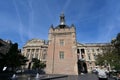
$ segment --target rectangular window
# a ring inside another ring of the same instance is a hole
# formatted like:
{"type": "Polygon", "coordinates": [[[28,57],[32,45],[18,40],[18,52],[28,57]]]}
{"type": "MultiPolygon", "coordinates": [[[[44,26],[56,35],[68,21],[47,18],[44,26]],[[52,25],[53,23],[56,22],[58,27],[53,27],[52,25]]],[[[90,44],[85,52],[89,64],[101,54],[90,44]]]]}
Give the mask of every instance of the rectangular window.
{"type": "Polygon", "coordinates": [[[96,53],[93,53],[94,59],[96,59],[97,55],[96,57],[96,53]]]}
{"type": "Polygon", "coordinates": [[[97,49],[98,53],[100,50],[101,49],[97,49]]]}
{"type": "Polygon", "coordinates": [[[36,52],[39,52],[39,49],[36,49],[36,52]]]}
{"type": "Polygon", "coordinates": [[[27,52],[30,52],[30,49],[27,49],[27,52]]]}
{"type": "Polygon", "coordinates": [[[77,53],[80,53],[79,49],[77,49],[77,53]]]}
{"type": "Polygon", "coordinates": [[[60,59],[64,59],[64,52],[62,51],[59,52],[59,57],[60,59]]]}
{"type": "Polygon", "coordinates": [[[60,46],[63,46],[64,44],[64,40],[62,39],[60,39],[60,46]]]}
{"type": "Polygon", "coordinates": [[[94,49],[92,49],[92,52],[94,52],[94,49]]]}
{"type": "Polygon", "coordinates": [[[90,54],[88,57],[90,61],[91,59],[90,54]]]}
{"type": "Polygon", "coordinates": [[[90,52],[88,55],[88,59],[91,60],[90,52]]]}
{"type": "Polygon", "coordinates": [[[36,49],[32,49],[32,52],[36,51],[34,50],[36,49]]]}
{"type": "Polygon", "coordinates": [[[81,49],[81,53],[85,53],[85,50],[83,49],[81,49]]]}
{"type": "Polygon", "coordinates": [[[43,57],[43,59],[46,59],[46,54],[44,52],[43,57]]]}

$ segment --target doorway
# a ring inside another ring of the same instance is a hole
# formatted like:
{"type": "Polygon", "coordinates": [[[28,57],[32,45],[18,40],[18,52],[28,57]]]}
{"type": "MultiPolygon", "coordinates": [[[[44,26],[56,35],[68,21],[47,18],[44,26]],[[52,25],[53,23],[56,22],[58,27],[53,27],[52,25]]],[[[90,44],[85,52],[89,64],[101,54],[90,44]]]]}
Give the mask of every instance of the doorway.
{"type": "Polygon", "coordinates": [[[78,74],[85,73],[89,72],[87,70],[87,66],[85,62],[85,61],[78,60],[77,64],[78,66],[78,74]]]}

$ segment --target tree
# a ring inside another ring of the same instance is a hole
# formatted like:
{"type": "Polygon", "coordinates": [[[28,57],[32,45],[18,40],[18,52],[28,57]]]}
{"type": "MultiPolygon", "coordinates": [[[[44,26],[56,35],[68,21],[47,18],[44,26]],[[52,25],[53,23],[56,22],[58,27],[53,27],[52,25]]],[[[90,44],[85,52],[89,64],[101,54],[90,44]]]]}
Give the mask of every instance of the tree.
{"type": "Polygon", "coordinates": [[[98,54],[97,56],[96,63],[98,65],[105,65],[107,60],[107,64],[109,60],[110,61],[112,59],[113,55],[111,54],[112,50],[111,44],[107,44],[101,48],[103,51],[103,53],[102,54],[98,54]]]}
{"type": "Polygon", "coordinates": [[[116,38],[116,39],[113,40],[112,43],[113,44],[115,48],[114,47],[114,52],[120,56],[120,34],[119,32],[116,38]]]}
{"type": "Polygon", "coordinates": [[[35,69],[44,69],[46,66],[47,65],[36,58],[33,58],[32,60],[33,64],[32,68],[35,69]]]}
{"type": "Polygon", "coordinates": [[[96,62],[98,65],[103,65],[107,64],[108,65],[109,63],[111,67],[117,70],[120,69],[120,63],[119,58],[120,60],[120,34],[119,32],[117,36],[114,40],[113,39],[109,45],[103,47],[104,54],[103,52],[103,54],[99,54],[97,57],[96,62]],[[105,63],[105,61],[106,61],[106,62],[105,63]]]}
{"type": "Polygon", "coordinates": [[[16,68],[22,66],[20,65],[25,65],[26,61],[27,63],[27,58],[25,57],[21,54],[20,55],[20,51],[18,49],[18,44],[17,43],[13,44],[12,44],[9,50],[6,54],[1,54],[1,58],[0,63],[3,67],[6,66],[12,69],[13,72],[16,68]]]}
{"type": "Polygon", "coordinates": [[[120,57],[120,33],[118,33],[116,38],[115,39],[111,41],[111,44],[114,46],[112,54],[113,53],[115,55],[116,55],[113,62],[115,63],[113,63],[115,68],[116,69],[118,69],[116,70],[120,69],[120,59],[119,61],[120,57]]]}

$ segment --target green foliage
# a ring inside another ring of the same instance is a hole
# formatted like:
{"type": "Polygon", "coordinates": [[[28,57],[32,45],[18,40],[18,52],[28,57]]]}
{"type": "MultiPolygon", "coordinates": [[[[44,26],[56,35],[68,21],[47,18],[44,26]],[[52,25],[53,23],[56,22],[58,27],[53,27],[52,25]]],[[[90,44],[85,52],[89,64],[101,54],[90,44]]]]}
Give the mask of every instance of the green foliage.
{"type": "Polygon", "coordinates": [[[15,71],[15,68],[22,66],[20,65],[25,65],[25,64],[27,61],[26,56],[25,58],[22,54],[21,56],[19,49],[18,51],[18,45],[16,42],[15,44],[11,44],[11,46],[8,52],[9,53],[3,54],[1,54],[0,65],[4,67],[4,66],[11,67],[13,71],[14,69],[15,71]]]}
{"type": "Polygon", "coordinates": [[[117,37],[115,38],[117,39],[115,39],[113,44],[115,48],[114,51],[115,52],[120,56],[120,33],[118,33],[117,37]]]}
{"type": "Polygon", "coordinates": [[[115,69],[119,70],[118,69],[120,70],[120,59],[119,61],[120,57],[120,33],[118,33],[116,39],[111,42],[114,47],[113,50],[112,54],[113,52],[114,56],[115,54],[114,61],[113,65],[114,63],[113,67],[114,65],[115,69]]]}
{"type": "Polygon", "coordinates": [[[105,62],[106,60],[108,65],[109,63],[111,67],[117,70],[120,70],[120,59],[119,61],[120,57],[120,34],[119,32],[116,38],[117,39],[112,40],[110,45],[108,45],[105,47],[102,48],[106,51],[102,54],[97,56],[96,63],[96,64],[101,65],[105,65],[105,62]]]}
{"type": "Polygon", "coordinates": [[[33,64],[32,68],[35,69],[42,69],[46,67],[46,64],[42,62],[36,58],[33,58],[32,60],[33,64]]]}

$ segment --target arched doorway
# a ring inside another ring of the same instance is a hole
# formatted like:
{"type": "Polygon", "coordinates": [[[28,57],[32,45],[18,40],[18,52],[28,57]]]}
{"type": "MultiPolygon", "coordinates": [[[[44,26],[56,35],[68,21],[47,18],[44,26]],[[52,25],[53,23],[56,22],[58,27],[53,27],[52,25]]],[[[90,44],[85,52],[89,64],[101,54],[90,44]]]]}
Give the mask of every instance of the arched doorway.
{"type": "Polygon", "coordinates": [[[78,64],[77,62],[78,66],[78,74],[85,73],[89,72],[87,70],[87,66],[85,62],[85,61],[78,60],[78,64]]]}
{"type": "Polygon", "coordinates": [[[84,73],[85,73],[89,72],[87,70],[87,66],[85,62],[83,62],[84,73]]]}

